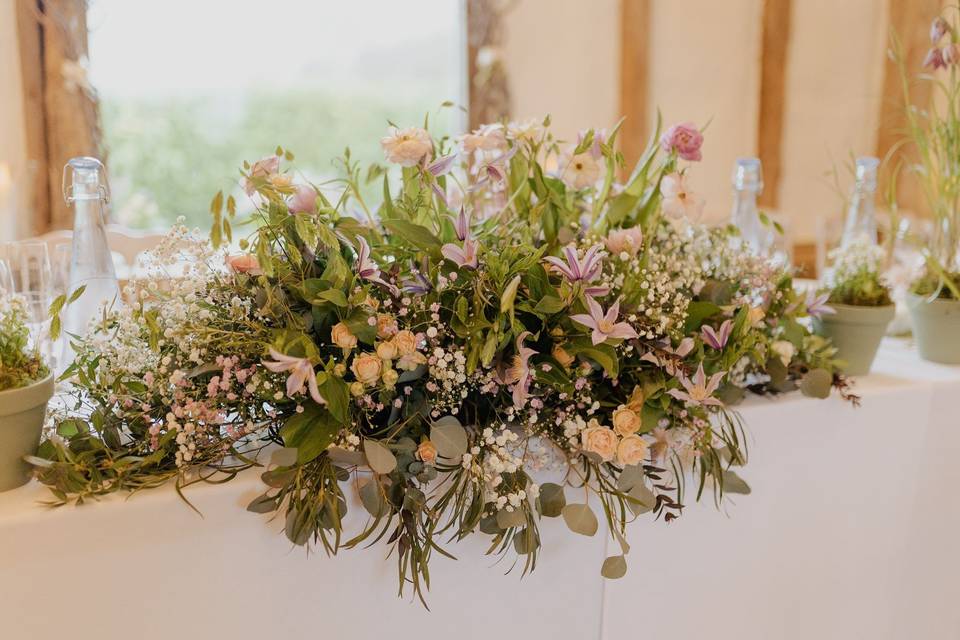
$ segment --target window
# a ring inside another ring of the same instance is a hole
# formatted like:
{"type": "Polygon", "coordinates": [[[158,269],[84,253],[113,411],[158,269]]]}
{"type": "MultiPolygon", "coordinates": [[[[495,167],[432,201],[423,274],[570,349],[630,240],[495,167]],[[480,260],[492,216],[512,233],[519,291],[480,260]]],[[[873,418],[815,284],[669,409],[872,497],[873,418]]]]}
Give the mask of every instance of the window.
{"type": "Polygon", "coordinates": [[[208,226],[206,206],[212,194],[237,179],[236,166],[271,153],[278,144],[296,153],[298,170],[317,183],[337,174],[331,162],[350,144],[352,156],[364,163],[383,159],[379,146],[389,118],[401,126],[420,124],[428,113],[433,132],[454,133],[463,129],[461,109],[439,107],[445,100],[464,105],[462,4],[449,0],[364,0],[360,2],[310,2],[303,0],[165,0],[92,0],[88,19],[91,81],[99,91],[114,201],[113,220],[134,227],[164,227],[181,214],[193,225],[208,226]]]}

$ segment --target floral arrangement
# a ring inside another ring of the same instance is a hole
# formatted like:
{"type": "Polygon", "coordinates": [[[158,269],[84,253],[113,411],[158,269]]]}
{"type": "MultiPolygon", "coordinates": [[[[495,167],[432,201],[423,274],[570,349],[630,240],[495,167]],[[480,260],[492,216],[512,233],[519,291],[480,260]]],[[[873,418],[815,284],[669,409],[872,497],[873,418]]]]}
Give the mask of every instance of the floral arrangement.
{"type": "Polygon", "coordinates": [[[7,294],[0,290],[0,391],[20,388],[42,379],[49,375],[49,371],[36,350],[29,347],[29,330],[26,323],[28,315],[25,300],[16,294],[7,294]]]}
{"type": "Polygon", "coordinates": [[[911,106],[910,81],[904,60],[902,45],[894,38],[892,53],[900,68],[906,109],[908,141],[917,153],[918,162],[907,167],[917,176],[935,223],[934,236],[926,261],[926,272],[912,284],[911,290],[919,295],[960,300],[960,263],[957,258],[960,246],[960,186],[955,178],[960,168],[960,74],[957,66],[960,61],[960,32],[958,28],[958,13],[952,22],[941,16],[932,21],[930,32],[931,47],[922,65],[937,75],[922,75],[919,80],[930,82],[938,96],[931,103],[941,103],[941,107],[928,109],[911,106]]]}
{"type": "Polygon", "coordinates": [[[695,223],[703,204],[688,186],[689,163],[701,159],[702,134],[690,125],[677,125],[653,141],[629,177],[620,184],[623,158],[616,148],[618,129],[585,131],[571,144],[555,139],[546,120],[488,125],[457,139],[434,139],[425,128],[390,129],[382,144],[388,165],[362,170],[345,154],[342,179],[323,188],[296,180],[288,150],[242,167],[243,187],[256,207],[248,220],[239,219],[235,197],[218,193],[212,203],[212,244],[179,225],[152,256],[163,277],[133,283],[125,293],[131,304],[107,315],[77,347],[77,359],[65,375],[76,382],[78,409],[57,417],[36,461],[38,477],[52,488],[56,504],[176,480],[177,487],[254,466],[261,448],[277,443],[263,477],[267,491],[248,506],[252,512],[282,515],[289,540],[331,552],[381,541],[395,553],[401,584],[421,596],[429,583],[429,560],[449,543],[474,534],[490,537],[490,554],[517,555],[525,571],[533,569],[540,553],[540,519],[559,517],[577,534],[595,535],[602,519],[624,552],[605,561],[602,574],[615,579],[626,570],[625,525],[644,514],[670,522],[690,498],[750,491],[734,470],[747,461],[742,425],[732,406],[747,390],[772,394],[797,388],[817,398],[844,387],[828,341],[809,332],[802,318],[821,313],[823,300],[795,293],[789,271],[747,251],[734,229],[709,229],[695,223]],[[356,492],[369,517],[360,531],[346,531],[347,492],[356,492]],[[253,230],[237,242],[244,253],[227,257],[219,246],[243,223],[253,230]],[[372,209],[360,193],[363,182],[382,181],[383,202],[372,209]],[[184,271],[171,279],[168,264],[184,271]]]}
{"type": "Polygon", "coordinates": [[[828,257],[831,263],[825,274],[825,283],[828,294],[828,302],[832,303],[859,306],[885,306],[893,304],[890,289],[881,274],[886,257],[886,252],[882,247],[863,240],[853,242],[844,247],[832,250],[828,257]]]}

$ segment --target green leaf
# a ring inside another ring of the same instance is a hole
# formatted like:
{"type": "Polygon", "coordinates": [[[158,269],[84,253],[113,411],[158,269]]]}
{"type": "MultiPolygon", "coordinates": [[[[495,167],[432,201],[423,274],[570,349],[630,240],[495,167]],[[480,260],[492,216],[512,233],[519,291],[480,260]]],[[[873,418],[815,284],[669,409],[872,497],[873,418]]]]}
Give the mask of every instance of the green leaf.
{"type": "Polygon", "coordinates": [[[428,251],[438,250],[442,243],[432,232],[425,227],[405,220],[393,219],[383,220],[383,226],[391,232],[417,247],[428,251]]]}
{"type": "Polygon", "coordinates": [[[751,493],[751,489],[747,483],[739,476],[734,472],[730,470],[725,470],[722,475],[722,488],[724,493],[748,495],[751,493]]]}
{"type": "Polygon", "coordinates": [[[619,579],[625,575],[627,568],[626,560],[624,555],[619,555],[606,558],[602,565],[601,574],[604,578],[611,579],[619,579]]]}
{"type": "Polygon", "coordinates": [[[345,427],[350,424],[350,402],[348,385],[340,378],[333,375],[328,375],[322,384],[318,385],[321,394],[327,402],[327,408],[333,417],[341,426],[345,427]]]}
{"type": "Polygon", "coordinates": [[[272,497],[267,494],[262,494],[249,503],[247,507],[247,511],[262,514],[273,512],[277,509],[277,501],[275,497],[272,497]]]}
{"type": "Polygon", "coordinates": [[[569,342],[565,349],[570,355],[582,355],[594,361],[602,367],[611,378],[616,378],[618,374],[618,360],[615,349],[610,345],[604,344],[592,345],[589,338],[579,338],[569,342]]]}
{"type": "Polygon", "coordinates": [[[517,293],[521,281],[521,277],[518,273],[507,286],[501,295],[500,302],[500,312],[504,314],[512,313],[517,293]]]}
{"type": "Polygon", "coordinates": [[[684,326],[684,334],[690,334],[698,330],[706,319],[720,312],[720,307],[712,302],[704,301],[693,301],[688,305],[687,316],[684,326]]]}
{"type": "Polygon", "coordinates": [[[324,408],[314,403],[308,403],[302,413],[297,413],[287,419],[280,431],[284,444],[289,447],[295,447],[298,451],[298,460],[301,464],[311,461],[323,452],[333,441],[341,427],[340,423],[324,408]]]}
{"type": "Polygon", "coordinates": [[[272,452],[271,457],[271,464],[286,467],[296,464],[298,456],[298,453],[296,449],[291,447],[283,447],[272,452]]]}
{"type": "Polygon", "coordinates": [[[450,461],[459,461],[468,448],[468,440],[466,430],[454,416],[445,416],[436,421],[431,425],[430,434],[430,440],[435,445],[440,456],[450,461]]]}
{"type": "Polygon", "coordinates": [[[393,471],[397,466],[397,460],[393,453],[386,447],[376,440],[366,439],[363,443],[364,452],[366,456],[368,466],[375,472],[381,474],[387,474],[393,471]]]}
{"type": "Polygon", "coordinates": [[[543,315],[551,315],[560,312],[566,308],[566,304],[558,297],[550,295],[546,295],[540,299],[534,308],[534,311],[543,315]]]}
{"type": "Polygon", "coordinates": [[[294,226],[297,234],[303,242],[306,247],[311,251],[315,251],[319,241],[319,236],[316,223],[311,216],[294,214],[294,226]]]}
{"type": "Polygon", "coordinates": [[[317,293],[312,302],[316,303],[319,301],[327,301],[339,307],[346,307],[348,303],[345,295],[340,289],[327,289],[317,293]]]}
{"type": "Polygon", "coordinates": [[[566,504],[564,488],[560,485],[555,483],[543,483],[540,488],[539,501],[541,514],[546,517],[556,517],[560,516],[566,504]]]}
{"type": "Polygon", "coordinates": [[[653,492],[642,481],[635,484],[627,495],[632,499],[628,501],[628,506],[635,515],[639,515],[651,511],[655,506],[656,502],[656,498],[653,492]]]}
{"type": "Polygon", "coordinates": [[[800,381],[799,387],[803,394],[808,396],[822,399],[827,398],[830,394],[833,376],[827,370],[820,368],[809,370],[800,381]]]}
{"type": "Polygon", "coordinates": [[[504,509],[498,511],[496,517],[496,522],[500,529],[507,529],[513,527],[519,527],[526,524],[526,519],[524,513],[519,509],[515,509],[512,511],[508,511],[504,509]]]}
{"type": "Polygon", "coordinates": [[[371,516],[378,517],[385,513],[386,506],[382,489],[379,482],[373,478],[366,478],[360,483],[359,494],[362,504],[371,516]]]}
{"type": "Polygon", "coordinates": [[[586,536],[592,536],[596,534],[599,524],[595,515],[589,505],[585,504],[569,504],[562,508],[562,516],[569,529],[574,532],[586,536]]]}

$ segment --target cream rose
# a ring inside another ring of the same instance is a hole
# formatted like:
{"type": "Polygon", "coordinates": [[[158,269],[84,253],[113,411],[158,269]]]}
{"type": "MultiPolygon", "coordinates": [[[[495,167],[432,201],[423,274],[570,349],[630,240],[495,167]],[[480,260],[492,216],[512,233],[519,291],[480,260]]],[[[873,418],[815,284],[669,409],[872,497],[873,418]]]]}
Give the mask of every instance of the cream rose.
{"type": "Polygon", "coordinates": [[[382,380],[385,386],[389,388],[393,388],[396,384],[399,377],[399,375],[396,370],[392,369],[386,369],[382,375],[382,380]]]}
{"type": "Polygon", "coordinates": [[[434,464],[436,460],[438,453],[436,446],[429,440],[424,440],[419,445],[416,453],[418,458],[425,464],[434,464]]]}
{"type": "Polygon", "coordinates": [[[623,437],[618,446],[616,455],[619,463],[624,466],[635,465],[641,463],[647,458],[649,449],[648,444],[639,436],[634,434],[623,437]]]}
{"type": "Polygon", "coordinates": [[[363,383],[366,386],[371,386],[376,384],[380,378],[383,367],[383,363],[380,357],[375,354],[369,353],[364,353],[356,356],[351,365],[351,370],[359,382],[363,383]]]}
{"type": "Polygon", "coordinates": [[[747,314],[748,321],[751,327],[758,327],[763,320],[766,314],[764,310],[760,307],[751,307],[748,311],[748,316],[747,314]]]}
{"type": "Polygon", "coordinates": [[[641,418],[634,410],[622,405],[613,413],[612,420],[614,429],[620,436],[627,436],[636,433],[641,427],[641,418]]]}
{"type": "Polygon", "coordinates": [[[594,453],[600,456],[603,461],[608,462],[614,459],[617,449],[617,435],[613,430],[607,427],[601,426],[594,419],[587,424],[591,425],[581,433],[582,442],[582,447],[584,451],[594,453]]]}
{"type": "Polygon", "coordinates": [[[406,371],[412,371],[421,365],[426,364],[427,360],[426,356],[423,353],[415,352],[400,357],[396,364],[397,368],[406,371]]]}
{"type": "Polygon", "coordinates": [[[379,338],[384,339],[389,338],[397,333],[397,322],[394,316],[387,314],[378,314],[377,319],[377,334],[379,338]]]}
{"type": "Polygon", "coordinates": [[[406,167],[414,167],[428,154],[432,152],[433,146],[429,133],[425,129],[414,127],[400,130],[392,126],[389,131],[389,135],[381,139],[381,144],[387,161],[406,167]]]}
{"type": "Polygon", "coordinates": [[[359,382],[352,382],[349,387],[350,392],[353,396],[358,397],[363,395],[365,390],[363,383],[359,382]]]}
{"type": "Polygon", "coordinates": [[[387,341],[385,342],[381,342],[377,344],[376,349],[377,355],[382,359],[386,361],[392,361],[398,357],[398,347],[391,341],[387,341]]]}
{"type": "Polygon", "coordinates": [[[331,338],[334,344],[344,349],[353,349],[357,344],[357,337],[352,333],[347,325],[341,322],[333,326],[331,330],[331,338]]]}
{"type": "Polygon", "coordinates": [[[791,342],[783,340],[776,341],[771,344],[771,350],[778,355],[784,366],[789,366],[790,363],[796,351],[794,346],[791,342]]]}
{"type": "Polygon", "coordinates": [[[417,347],[417,342],[416,335],[412,332],[408,330],[401,330],[393,337],[393,342],[401,356],[409,355],[415,352],[417,347]]]}

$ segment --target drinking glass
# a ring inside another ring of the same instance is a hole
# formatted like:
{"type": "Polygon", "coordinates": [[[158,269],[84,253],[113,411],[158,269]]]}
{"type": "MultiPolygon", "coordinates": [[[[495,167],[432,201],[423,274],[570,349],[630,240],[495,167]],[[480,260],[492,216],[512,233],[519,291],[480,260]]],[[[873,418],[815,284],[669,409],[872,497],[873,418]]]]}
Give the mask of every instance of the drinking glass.
{"type": "Polygon", "coordinates": [[[6,258],[0,257],[0,296],[11,294],[15,292],[13,276],[12,270],[6,258]]]}
{"type": "Polygon", "coordinates": [[[52,291],[52,271],[47,243],[40,241],[24,241],[15,244],[19,272],[19,292],[26,300],[31,336],[34,344],[49,358],[44,338],[49,317],[48,310],[53,298],[52,291]]]}

